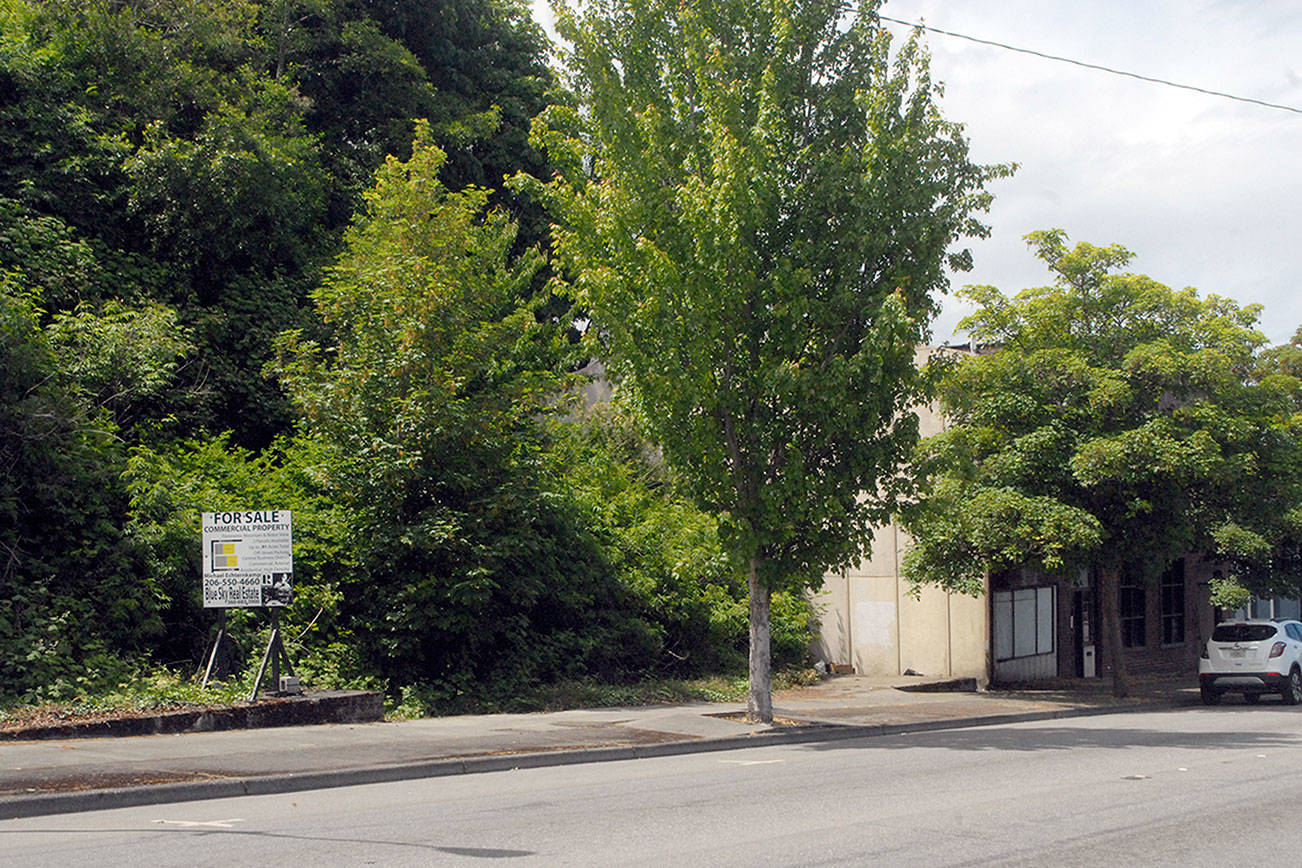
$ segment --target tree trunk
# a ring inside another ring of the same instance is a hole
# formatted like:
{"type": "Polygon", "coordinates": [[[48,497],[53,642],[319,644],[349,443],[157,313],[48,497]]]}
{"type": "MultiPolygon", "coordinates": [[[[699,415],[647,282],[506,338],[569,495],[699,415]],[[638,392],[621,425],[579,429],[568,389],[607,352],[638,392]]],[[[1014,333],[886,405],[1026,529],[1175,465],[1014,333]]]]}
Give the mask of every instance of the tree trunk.
{"type": "Polygon", "coordinates": [[[1105,651],[1112,668],[1113,694],[1120,699],[1129,695],[1130,685],[1125,663],[1119,608],[1119,568],[1109,566],[1100,570],[1099,593],[1100,612],[1102,623],[1102,637],[1105,647],[1105,651]]]}
{"type": "Polygon", "coordinates": [[[749,567],[748,585],[749,595],[749,686],[748,715],[751,721],[771,723],[773,718],[771,688],[771,659],[770,590],[759,581],[757,559],[752,558],[749,567]]]}

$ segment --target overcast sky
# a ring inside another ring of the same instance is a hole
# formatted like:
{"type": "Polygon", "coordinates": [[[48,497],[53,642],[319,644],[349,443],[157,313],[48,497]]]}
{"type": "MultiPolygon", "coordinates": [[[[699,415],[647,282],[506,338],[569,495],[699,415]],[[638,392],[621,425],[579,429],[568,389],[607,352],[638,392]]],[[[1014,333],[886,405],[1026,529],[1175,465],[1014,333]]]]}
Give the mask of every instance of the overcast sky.
{"type": "MultiPolygon", "coordinates": [[[[1141,81],[929,32],[933,79],[945,82],[944,115],[965,124],[975,161],[1020,163],[1015,177],[993,183],[992,238],[972,244],[976,268],[954,277],[954,284],[992,284],[1009,293],[1051,282],[1047,270],[1027,249],[1021,237],[1036,229],[1062,227],[1074,241],[1123,245],[1137,254],[1130,269],[1172,286],[1264,305],[1260,327],[1274,344],[1288,340],[1302,319],[1302,114],[1141,81]]],[[[886,0],[881,14],[1009,45],[1302,110],[1302,0],[1039,0],[886,0]]],[[[952,299],[934,327],[936,341],[947,340],[964,310],[952,299]]],[[[887,24],[902,37],[908,28],[887,24]]]]}

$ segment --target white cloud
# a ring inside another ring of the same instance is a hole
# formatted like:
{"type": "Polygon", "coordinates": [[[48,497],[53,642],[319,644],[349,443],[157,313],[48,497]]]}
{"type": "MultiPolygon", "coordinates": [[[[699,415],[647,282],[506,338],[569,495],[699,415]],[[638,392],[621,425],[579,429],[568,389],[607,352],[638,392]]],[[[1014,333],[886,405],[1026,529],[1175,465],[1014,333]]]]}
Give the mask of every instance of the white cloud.
{"type": "MultiPolygon", "coordinates": [[[[977,267],[955,283],[989,283],[1011,292],[1048,282],[1048,272],[1026,252],[1020,237],[1035,229],[1062,227],[1077,241],[1123,244],[1138,254],[1131,267],[1165,283],[1263,304],[1262,328],[1273,342],[1284,342],[1302,321],[1302,269],[1293,253],[1299,228],[1297,201],[1302,198],[1302,167],[1295,144],[1302,135],[1302,115],[1144,82],[930,32],[933,77],[946,83],[945,114],[966,124],[975,158],[984,162],[1016,160],[1023,166],[1014,178],[996,183],[991,239],[973,246],[977,267]]],[[[1010,3],[1005,0],[887,0],[883,14],[981,38],[1213,90],[1302,107],[1302,81],[1294,57],[1302,32],[1302,10],[1297,3],[1213,3],[1197,9],[1177,2],[1010,3]]],[[[936,327],[937,337],[947,337],[962,312],[951,302],[936,327]]]]}

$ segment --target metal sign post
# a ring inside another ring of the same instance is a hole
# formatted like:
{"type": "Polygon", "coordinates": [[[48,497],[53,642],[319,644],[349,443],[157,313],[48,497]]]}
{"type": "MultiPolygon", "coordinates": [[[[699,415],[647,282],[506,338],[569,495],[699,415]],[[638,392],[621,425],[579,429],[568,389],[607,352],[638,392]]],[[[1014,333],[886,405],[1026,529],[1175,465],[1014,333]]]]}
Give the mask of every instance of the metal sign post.
{"type": "Polygon", "coordinates": [[[262,659],[250,696],[250,701],[256,700],[268,663],[271,662],[272,674],[272,682],[275,686],[274,693],[279,696],[282,692],[280,686],[280,665],[282,660],[289,675],[294,676],[292,665],[283,643],[280,630],[280,614],[279,609],[272,608],[271,612],[273,629],[265,652],[262,659]]]}
{"type": "Polygon", "coordinates": [[[221,644],[225,636],[227,615],[226,608],[221,608],[219,612],[218,630],[209,655],[201,686],[202,689],[206,689],[208,685],[216,658],[221,644]]]}

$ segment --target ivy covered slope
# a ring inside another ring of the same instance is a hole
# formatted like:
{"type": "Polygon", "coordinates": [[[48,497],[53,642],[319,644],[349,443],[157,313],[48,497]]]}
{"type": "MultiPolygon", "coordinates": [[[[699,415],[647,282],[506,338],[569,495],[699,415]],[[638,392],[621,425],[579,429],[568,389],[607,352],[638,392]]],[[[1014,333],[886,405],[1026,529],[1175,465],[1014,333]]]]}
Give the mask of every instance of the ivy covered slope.
{"type": "MultiPolygon", "coordinates": [[[[968,287],[966,295],[978,308],[963,324],[983,349],[951,362],[939,387],[950,428],[922,444],[917,465],[932,478],[929,496],[905,514],[916,543],[904,562],[911,579],[975,593],[986,571],[1028,566],[1059,572],[1090,565],[1099,569],[1104,641],[1113,661],[1122,661],[1117,606],[1120,575],[1155,579],[1176,557],[1203,552],[1238,564],[1240,577],[1261,593],[1297,592],[1297,572],[1289,570],[1302,529],[1302,416],[1298,415],[1301,384],[1285,348],[1259,354],[1266,340],[1255,328],[1259,308],[1187,289],[1177,292],[1145,276],[1122,271],[1133,255],[1121,246],[1069,245],[1061,230],[1028,235],[1028,242],[1054,275],[1055,284],[1007,297],[992,287],[968,287]]],[[[1114,665],[1116,691],[1127,691],[1125,666],[1114,665]]]]}
{"type": "MultiPolygon", "coordinates": [[[[197,665],[214,617],[199,606],[198,511],[269,503],[295,510],[297,601],[285,615],[305,671],[320,683],[427,684],[430,697],[503,692],[530,679],[592,674],[627,677],[680,653],[679,670],[720,659],[683,644],[684,623],[721,623],[696,578],[722,588],[718,611],[731,610],[735,582],[691,533],[680,534],[681,564],[626,539],[628,521],[585,513],[590,478],[552,445],[564,438],[546,427],[551,401],[568,388],[553,372],[561,352],[548,331],[568,324],[555,301],[537,294],[547,221],[539,206],[502,187],[502,176],[523,170],[546,175],[544,157],[528,143],[529,120],[547,105],[554,83],[541,30],[514,0],[265,0],[172,1],[0,0],[0,670],[0,696],[70,696],[149,664],[197,665]],[[398,181],[412,171],[432,185],[421,194],[398,181]],[[661,593],[664,570],[674,570],[683,590],[661,593]],[[382,265],[389,254],[409,268],[410,281],[382,265]]],[[[259,651],[256,618],[235,612],[230,668],[259,651]]],[[[646,490],[648,508],[668,501],[662,491],[646,490]]]]}

